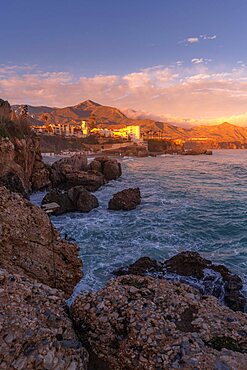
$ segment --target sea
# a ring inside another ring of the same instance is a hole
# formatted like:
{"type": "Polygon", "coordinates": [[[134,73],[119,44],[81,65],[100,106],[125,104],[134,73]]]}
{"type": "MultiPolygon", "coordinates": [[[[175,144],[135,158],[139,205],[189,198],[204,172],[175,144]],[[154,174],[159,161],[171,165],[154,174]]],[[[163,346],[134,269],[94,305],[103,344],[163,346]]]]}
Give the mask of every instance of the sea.
{"type": "MultiPolygon", "coordinates": [[[[81,258],[83,262],[83,270],[84,276],[76,288],[75,294],[85,291],[94,291],[104,286],[107,281],[113,277],[112,272],[119,267],[128,265],[141,257],[146,256],[162,261],[182,251],[189,250],[196,251],[213,262],[226,265],[230,270],[241,276],[245,284],[245,294],[247,291],[247,150],[215,150],[212,156],[203,155],[195,156],[164,155],[155,157],[137,158],[121,158],[123,173],[122,177],[116,181],[110,182],[95,193],[99,201],[100,207],[87,214],[79,213],[71,213],[51,218],[54,225],[60,232],[62,237],[66,236],[79,245],[81,258]],[[130,211],[111,211],[107,209],[108,202],[114,193],[129,187],[140,187],[142,198],[141,204],[137,209],[130,211]]],[[[32,195],[32,201],[39,205],[44,194],[39,192],[32,195]]]]}

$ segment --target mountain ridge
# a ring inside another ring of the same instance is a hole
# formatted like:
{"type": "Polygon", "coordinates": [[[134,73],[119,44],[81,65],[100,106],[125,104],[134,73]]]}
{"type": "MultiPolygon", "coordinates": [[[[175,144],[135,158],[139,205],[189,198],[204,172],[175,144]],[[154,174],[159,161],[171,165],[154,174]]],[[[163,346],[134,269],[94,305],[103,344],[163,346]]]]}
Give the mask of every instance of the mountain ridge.
{"type": "MultiPolygon", "coordinates": [[[[50,123],[61,123],[66,124],[72,121],[75,122],[79,122],[82,120],[89,120],[94,121],[97,127],[103,127],[107,126],[113,128],[123,127],[127,125],[140,125],[142,131],[144,132],[153,131],[162,133],[166,137],[172,139],[181,139],[185,140],[196,139],[202,139],[231,142],[238,141],[243,143],[247,143],[247,127],[243,127],[224,122],[220,124],[211,126],[203,125],[197,126],[190,128],[185,128],[173,125],[166,122],[162,122],[150,119],[130,118],[119,109],[111,106],[102,105],[89,99],[72,106],[69,106],[61,108],[44,106],[28,106],[31,117],[38,122],[45,120],[50,123]]],[[[20,105],[13,105],[12,108],[16,111],[20,110],[20,105]]]]}

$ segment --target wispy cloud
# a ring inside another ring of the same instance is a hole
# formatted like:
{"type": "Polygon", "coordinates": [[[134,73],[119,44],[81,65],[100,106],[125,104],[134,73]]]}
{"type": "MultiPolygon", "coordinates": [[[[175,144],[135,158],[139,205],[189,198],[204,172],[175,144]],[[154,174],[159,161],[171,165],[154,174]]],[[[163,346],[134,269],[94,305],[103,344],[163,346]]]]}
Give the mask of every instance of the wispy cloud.
{"type": "Polygon", "coordinates": [[[187,46],[199,43],[199,42],[211,40],[214,40],[218,37],[215,35],[211,35],[203,34],[205,35],[195,36],[189,37],[181,41],[178,42],[181,44],[183,44],[187,46]]]}
{"type": "Polygon", "coordinates": [[[215,35],[210,35],[204,34],[206,35],[200,35],[200,38],[204,40],[214,40],[218,37],[215,35]]]}
{"type": "Polygon", "coordinates": [[[212,62],[212,59],[202,58],[194,58],[190,61],[194,64],[209,64],[207,63],[212,62]]]}
{"type": "Polygon", "coordinates": [[[172,121],[172,117],[182,121],[188,116],[190,122],[210,122],[220,117],[231,117],[233,123],[238,123],[234,118],[241,120],[241,124],[247,126],[247,119],[245,114],[247,105],[247,67],[237,64],[230,70],[217,71],[205,63],[203,58],[195,58],[190,67],[175,64],[171,67],[161,65],[136,71],[123,75],[95,75],[90,77],[84,76],[77,78],[72,74],[61,71],[48,72],[40,70],[36,67],[27,67],[25,71],[18,66],[1,67],[0,78],[0,97],[8,100],[12,103],[26,103],[34,105],[64,106],[72,105],[89,98],[108,105],[115,105],[120,108],[127,108],[150,112],[157,117],[166,117],[172,121]]]}

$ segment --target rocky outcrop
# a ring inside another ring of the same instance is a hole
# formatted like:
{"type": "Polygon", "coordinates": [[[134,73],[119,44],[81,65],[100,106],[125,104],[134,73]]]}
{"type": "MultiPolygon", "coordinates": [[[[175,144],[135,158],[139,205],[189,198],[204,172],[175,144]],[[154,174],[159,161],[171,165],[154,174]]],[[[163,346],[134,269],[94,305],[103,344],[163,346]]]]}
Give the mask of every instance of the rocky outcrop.
{"type": "Polygon", "coordinates": [[[78,211],[86,213],[91,211],[93,209],[98,207],[99,205],[97,198],[83,187],[82,186],[78,186],[72,188],[67,191],[63,191],[58,189],[53,189],[49,192],[45,196],[42,201],[42,205],[52,203],[57,203],[60,207],[52,213],[56,215],[62,214],[68,212],[78,211]]]}
{"type": "Polygon", "coordinates": [[[62,369],[73,370],[77,369],[86,370],[87,368],[88,356],[87,352],[77,338],[72,326],[72,323],[67,314],[65,304],[65,297],[62,291],[53,288],[33,280],[29,279],[26,275],[10,273],[3,269],[0,269],[0,294],[1,304],[0,327],[0,367],[5,370],[14,369],[62,369]]]}
{"type": "Polygon", "coordinates": [[[230,309],[219,304],[216,298],[203,295],[191,287],[179,282],[171,282],[150,277],[144,277],[129,275],[112,280],[106,287],[95,293],[87,293],[77,297],[72,307],[72,315],[78,332],[82,334],[85,342],[90,350],[98,359],[98,369],[104,368],[117,370],[128,369],[171,369],[175,368],[192,369],[235,369],[242,370],[246,369],[247,357],[246,337],[247,333],[247,317],[242,312],[235,313],[230,309]]]}
{"type": "Polygon", "coordinates": [[[77,154],[69,158],[62,159],[54,163],[51,168],[51,180],[53,188],[58,188],[66,190],[76,186],[83,186],[87,190],[93,192],[97,190],[107,182],[107,181],[114,180],[121,176],[121,165],[115,160],[110,159],[107,157],[102,157],[92,161],[88,167],[87,164],[87,158],[85,154],[77,154]]]}
{"type": "Polygon", "coordinates": [[[107,157],[98,157],[91,162],[88,169],[95,170],[102,173],[103,174],[106,181],[117,180],[122,174],[121,164],[116,160],[112,159],[110,159],[107,157]]]}
{"type": "Polygon", "coordinates": [[[52,225],[49,218],[39,207],[35,206],[21,196],[16,193],[12,193],[4,187],[0,187],[0,267],[7,269],[11,273],[23,273],[29,277],[49,286],[54,288],[58,288],[64,291],[67,297],[70,296],[75,286],[81,277],[81,263],[77,255],[77,246],[73,244],[61,240],[59,235],[52,225]]]}
{"type": "Polygon", "coordinates": [[[196,287],[204,294],[213,295],[223,302],[230,308],[235,311],[245,311],[246,299],[242,293],[243,283],[240,277],[232,273],[223,265],[215,265],[209,260],[202,258],[198,252],[184,251],[163,262],[159,262],[148,257],[142,257],[134,263],[127,267],[123,267],[113,272],[117,276],[128,274],[138,275],[142,276],[147,275],[159,276],[159,278],[174,280],[178,280],[196,287]]]}
{"type": "Polygon", "coordinates": [[[0,99],[0,124],[5,121],[6,121],[10,120],[11,116],[11,107],[8,101],[4,101],[3,99],[0,99]]]}
{"type": "MultiPolygon", "coordinates": [[[[34,137],[29,137],[21,139],[15,138],[10,140],[8,139],[0,139],[0,180],[5,176],[9,177],[9,174],[14,174],[16,178],[18,177],[24,188],[26,193],[28,193],[33,190],[38,190],[50,186],[49,171],[48,166],[43,163],[39,145],[39,139],[34,137]]],[[[11,187],[10,190],[14,190],[11,187]]],[[[5,183],[5,185],[9,185],[5,183]]]]}
{"type": "Polygon", "coordinates": [[[87,158],[85,154],[77,154],[69,158],[65,158],[58,161],[53,164],[51,168],[51,180],[53,188],[60,188],[66,190],[76,186],[83,186],[86,190],[90,191],[94,191],[98,190],[101,186],[105,184],[105,180],[103,174],[96,171],[88,170],[87,162],[87,158]]]}
{"type": "Polygon", "coordinates": [[[140,189],[138,188],[130,188],[119,192],[113,195],[113,198],[109,201],[108,205],[108,209],[113,210],[123,210],[127,211],[135,209],[141,202],[141,198],[140,189]]]}

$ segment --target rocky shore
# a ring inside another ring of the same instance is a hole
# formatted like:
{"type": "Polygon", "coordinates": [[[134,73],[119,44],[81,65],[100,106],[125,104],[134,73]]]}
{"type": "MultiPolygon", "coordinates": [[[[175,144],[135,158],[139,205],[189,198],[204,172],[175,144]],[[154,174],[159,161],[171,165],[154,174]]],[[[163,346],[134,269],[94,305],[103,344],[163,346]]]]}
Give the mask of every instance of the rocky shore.
{"type": "MultiPolygon", "coordinates": [[[[86,156],[82,155],[64,159],[51,166],[44,165],[40,156],[39,145],[32,147],[33,139],[23,143],[18,157],[16,144],[9,140],[2,140],[0,144],[1,155],[0,216],[0,296],[1,302],[0,325],[0,369],[33,369],[76,370],[84,369],[105,370],[213,369],[220,370],[237,369],[246,370],[247,356],[247,318],[244,310],[246,302],[242,292],[242,280],[223,266],[217,266],[193,252],[184,252],[166,261],[161,262],[145,257],[115,272],[118,277],[114,278],[101,290],[91,293],[86,292],[77,296],[69,309],[66,302],[82,277],[82,262],[79,258],[77,245],[61,239],[45,212],[25,198],[32,189],[48,187],[47,202],[54,201],[59,203],[60,211],[71,211],[91,205],[97,206],[94,196],[90,191],[94,191],[109,181],[118,179],[121,175],[121,167],[117,161],[104,157],[96,159],[88,165],[86,156]],[[87,203],[88,198],[93,202],[87,203]]],[[[135,188],[115,194],[109,208],[120,210],[131,210],[141,203],[140,189],[135,188]]]]}

